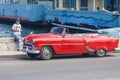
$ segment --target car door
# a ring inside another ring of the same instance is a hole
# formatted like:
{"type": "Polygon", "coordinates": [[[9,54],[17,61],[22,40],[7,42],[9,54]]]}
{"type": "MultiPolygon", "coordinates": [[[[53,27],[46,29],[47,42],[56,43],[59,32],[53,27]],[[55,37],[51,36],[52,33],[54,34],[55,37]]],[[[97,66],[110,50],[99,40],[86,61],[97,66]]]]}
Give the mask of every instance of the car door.
{"type": "Polygon", "coordinates": [[[64,35],[62,43],[62,51],[67,54],[79,54],[85,52],[85,42],[81,35],[79,34],[76,35],[76,34],[71,35],[73,34],[67,34],[69,35],[64,35]]]}

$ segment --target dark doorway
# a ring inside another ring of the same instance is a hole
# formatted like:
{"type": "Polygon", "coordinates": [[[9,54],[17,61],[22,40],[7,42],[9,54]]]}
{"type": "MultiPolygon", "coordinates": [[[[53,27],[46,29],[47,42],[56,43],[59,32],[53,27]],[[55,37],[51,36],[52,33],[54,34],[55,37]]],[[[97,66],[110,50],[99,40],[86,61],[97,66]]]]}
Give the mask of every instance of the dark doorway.
{"type": "Polygon", "coordinates": [[[111,10],[112,12],[114,9],[115,0],[110,0],[111,10]]]}

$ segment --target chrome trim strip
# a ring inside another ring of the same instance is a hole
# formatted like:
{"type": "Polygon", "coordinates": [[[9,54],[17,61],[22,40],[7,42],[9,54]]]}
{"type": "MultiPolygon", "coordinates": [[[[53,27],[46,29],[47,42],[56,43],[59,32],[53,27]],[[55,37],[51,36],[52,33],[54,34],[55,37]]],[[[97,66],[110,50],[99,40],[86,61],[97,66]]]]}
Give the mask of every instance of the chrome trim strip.
{"type": "Polygon", "coordinates": [[[89,46],[85,46],[86,50],[88,51],[90,55],[96,55],[94,54],[95,50],[91,49],[89,46]]]}

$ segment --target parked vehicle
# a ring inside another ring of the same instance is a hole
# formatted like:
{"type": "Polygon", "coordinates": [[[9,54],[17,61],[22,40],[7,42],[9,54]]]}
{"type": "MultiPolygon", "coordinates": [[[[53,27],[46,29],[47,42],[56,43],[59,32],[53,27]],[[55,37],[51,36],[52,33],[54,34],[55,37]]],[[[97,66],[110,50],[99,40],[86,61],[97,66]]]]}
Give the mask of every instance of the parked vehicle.
{"type": "Polygon", "coordinates": [[[77,33],[74,33],[75,31],[72,30],[72,32],[69,28],[61,27],[54,27],[49,33],[35,34],[31,34],[25,37],[24,38],[24,45],[23,47],[26,52],[30,58],[35,58],[39,55],[41,59],[46,60],[50,59],[53,55],[62,55],[73,54],[71,55],[78,54],[87,54],[94,55],[98,57],[102,57],[106,55],[108,51],[114,51],[118,46],[118,39],[112,37],[104,34],[94,33],[79,33],[79,31],[77,31],[77,33]]]}

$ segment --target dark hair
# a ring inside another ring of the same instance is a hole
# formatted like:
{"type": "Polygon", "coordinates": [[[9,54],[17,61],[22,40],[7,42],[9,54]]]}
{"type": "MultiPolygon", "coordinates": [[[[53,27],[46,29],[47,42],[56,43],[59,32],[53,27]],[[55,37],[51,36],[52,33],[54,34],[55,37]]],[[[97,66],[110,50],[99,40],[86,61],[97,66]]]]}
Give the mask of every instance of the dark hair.
{"type": "Polygon", "coordinates": [[[18,19],[17,17],[16,21],[20,21],[19,17],[18,19]]]}
{"type": "Polygon", "coordinates": [[[100,10],[98,6],[97,9],[98,10],[100,10]]]}

